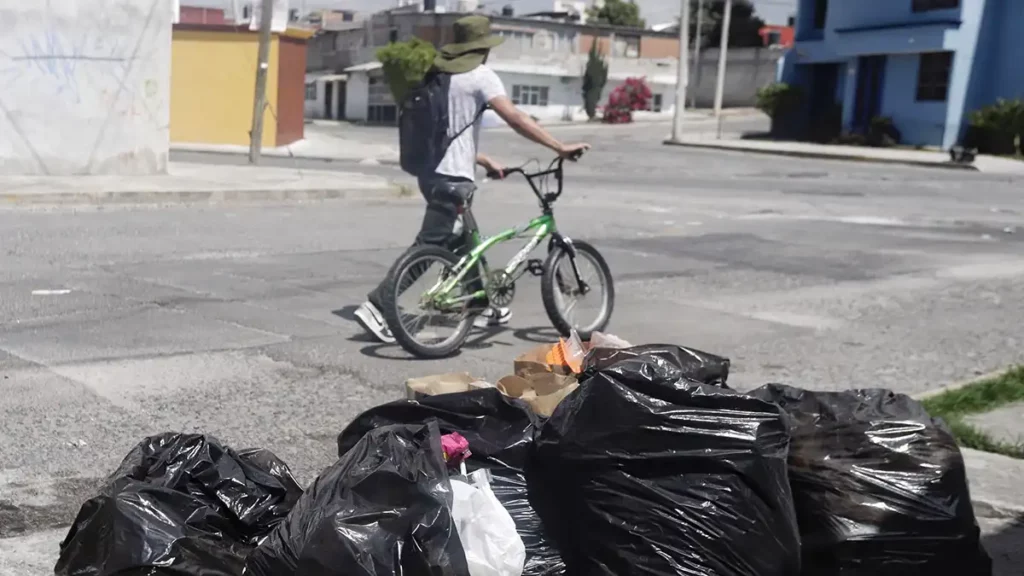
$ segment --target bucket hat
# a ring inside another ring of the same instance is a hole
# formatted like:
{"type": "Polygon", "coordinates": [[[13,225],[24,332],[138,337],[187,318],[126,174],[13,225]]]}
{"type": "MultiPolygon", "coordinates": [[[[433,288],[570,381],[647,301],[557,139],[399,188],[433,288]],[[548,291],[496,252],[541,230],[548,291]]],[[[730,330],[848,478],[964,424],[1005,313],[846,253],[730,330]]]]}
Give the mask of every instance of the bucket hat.
{"type": "Polygon", "coordinates": [[[483,64],[489,50],[499,45],[505,40],[501,37],[492,35],[490,21],[487,17],[474,15],[461,18],[453,24],[454,42],[442,47],[434,61],[434,65],[439,71],[454,74],[458,74],[468,72],[483,64]]]}

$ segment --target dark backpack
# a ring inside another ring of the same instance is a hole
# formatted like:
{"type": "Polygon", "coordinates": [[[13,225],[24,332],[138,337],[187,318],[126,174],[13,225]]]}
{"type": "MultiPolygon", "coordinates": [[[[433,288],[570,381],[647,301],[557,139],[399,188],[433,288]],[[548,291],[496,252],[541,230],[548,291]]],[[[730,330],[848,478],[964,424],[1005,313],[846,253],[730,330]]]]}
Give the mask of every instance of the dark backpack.
{"type": "Polygon", "coordinates": [[[421,177],[431,176],[443,159],[452,142],[475,124],[486,108],[480,110],[473,122],[460,130],[453,136],[449,138],[449,95],[451,74],[435,71],[431,71],[419,86],[411,90],[402,103],[399,113],[399,130],[400,164],[404,171],[414,176],[421,177]]]}

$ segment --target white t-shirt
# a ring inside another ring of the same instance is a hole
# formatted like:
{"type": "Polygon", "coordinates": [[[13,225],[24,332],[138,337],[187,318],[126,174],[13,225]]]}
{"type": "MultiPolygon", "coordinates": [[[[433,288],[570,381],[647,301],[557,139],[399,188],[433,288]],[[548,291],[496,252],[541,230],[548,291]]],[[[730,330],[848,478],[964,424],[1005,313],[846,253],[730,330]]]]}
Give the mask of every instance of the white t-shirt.
{"type": "Polygon", "coordinates": [[[477,118],[473,128],[465,130],[451,145],[436,170],[437,174],[475,180],[476,155],[481,123],[477,116],[486,104],[497,97],[506,95],[505,87],[498,75],[484,64],[469,72],[452,75],[449,92],[449,137],[453,136],[468,126],[477,118]]]}

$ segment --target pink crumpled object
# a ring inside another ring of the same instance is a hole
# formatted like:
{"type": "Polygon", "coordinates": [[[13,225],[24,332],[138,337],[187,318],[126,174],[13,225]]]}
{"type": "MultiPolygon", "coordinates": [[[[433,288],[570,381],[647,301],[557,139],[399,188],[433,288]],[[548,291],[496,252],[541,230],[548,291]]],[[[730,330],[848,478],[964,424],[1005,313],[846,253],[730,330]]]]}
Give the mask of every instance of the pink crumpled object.
{"type": "Polygon", "coordinates": [[[441,437],[441,442],[444,454],[445,460],[449,465],[459,465],[468,458],[471,454],[468,441],[461,435],[457,433],[451,433],[441,437]]]}

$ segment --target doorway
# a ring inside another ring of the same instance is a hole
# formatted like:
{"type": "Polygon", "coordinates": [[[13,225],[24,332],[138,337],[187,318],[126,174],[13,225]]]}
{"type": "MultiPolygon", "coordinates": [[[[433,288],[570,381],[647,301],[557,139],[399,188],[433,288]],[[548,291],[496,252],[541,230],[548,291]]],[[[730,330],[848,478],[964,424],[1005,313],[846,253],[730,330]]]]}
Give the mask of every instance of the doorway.
{"type": "Polygon", "coordinates": [[[838,105],[836,96],[839,79],[840,65],[835,63],[812,65],[811,70],[811,95],[809,105],[810,135],[811,141],[827,143],[839,136],[842,130],[842,107],[838,105]]]}
{"type": "Polygon", "coordinates": [[[325,119],[332,119],[332,104],[334,88],[334,82],[325,82],[325,102],[324,115],[325,119]]]}
{"type": "Polygon", "coordinates": [[[334,119],[341,120],[346,120],[347,89],[347,82],[343,81],[339,81],[337,84],[337,113],[334,119]]]}
{"type": "Polygon", "coordinates": [[[862,133],[867,133],[872,119],[880,115],[887,57],[883,55],[861,57],[859,61],[853,119],[852,126],[855,132],[862,133]]]}

